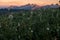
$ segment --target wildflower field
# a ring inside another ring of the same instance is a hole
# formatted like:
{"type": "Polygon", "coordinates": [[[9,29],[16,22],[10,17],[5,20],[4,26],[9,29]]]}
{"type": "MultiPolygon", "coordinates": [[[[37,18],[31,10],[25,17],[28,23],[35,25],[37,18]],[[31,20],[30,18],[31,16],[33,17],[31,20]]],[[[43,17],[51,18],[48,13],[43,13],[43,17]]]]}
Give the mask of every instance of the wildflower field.
{"type": "Polygon", "coordinates": [[[0,40],[60,40],[60,10],[58,9],[39,9],[41,10],[31,11],[27,11],[13,12],[7,12],[7,14],[1,14],[0,17],[0,40]]]}

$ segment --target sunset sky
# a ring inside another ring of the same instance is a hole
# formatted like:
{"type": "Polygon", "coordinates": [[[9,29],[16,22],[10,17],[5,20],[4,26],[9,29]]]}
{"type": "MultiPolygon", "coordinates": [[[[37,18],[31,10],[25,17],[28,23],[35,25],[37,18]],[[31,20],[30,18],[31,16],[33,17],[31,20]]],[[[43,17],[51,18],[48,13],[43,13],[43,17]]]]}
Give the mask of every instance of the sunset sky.
{"type": "Polygon", "coordinates": [[[43,5],[54,4],[58,3],[58,0],[0,0],[0,6],[6,6],[15,5],[19,6],[17,5],[21,6],[19,5],[24,5],[29,3],[32,4],[43,5]]]}

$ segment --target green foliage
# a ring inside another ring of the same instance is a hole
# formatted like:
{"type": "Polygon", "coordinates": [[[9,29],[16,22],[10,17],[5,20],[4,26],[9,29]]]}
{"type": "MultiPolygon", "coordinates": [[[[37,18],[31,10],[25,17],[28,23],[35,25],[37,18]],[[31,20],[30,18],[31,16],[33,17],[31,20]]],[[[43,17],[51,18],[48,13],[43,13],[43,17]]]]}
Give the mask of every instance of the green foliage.
{"type": "Polygon", "coordinates": [[[58,38],[60,34],[59,30],[60,32],[60,13],[59,9],[49,9],[45,10],[41,9],[42,10],[34,11],[27,11],[15,12],[17,13],[13,12],[9,14],[1,15],[0,18],[0,40],[55,40],[55,38],[54,37],[58,35],[58,38]]]}

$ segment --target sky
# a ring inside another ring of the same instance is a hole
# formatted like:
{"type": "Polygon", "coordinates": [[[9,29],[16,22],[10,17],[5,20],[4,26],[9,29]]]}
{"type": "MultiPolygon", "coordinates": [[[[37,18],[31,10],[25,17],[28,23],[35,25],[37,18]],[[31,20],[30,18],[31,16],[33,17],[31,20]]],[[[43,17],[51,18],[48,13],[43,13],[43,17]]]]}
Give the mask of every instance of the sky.
{"type": "Polygon", "coordinates": [[[24,5],[30,3],[31,4],[35,4],[43,6],[41,5],[47,5],[54,4],[58,3],[58,0],[0,0],[0,6],[8,6],[15,5],[19,6],[24,5]]]}

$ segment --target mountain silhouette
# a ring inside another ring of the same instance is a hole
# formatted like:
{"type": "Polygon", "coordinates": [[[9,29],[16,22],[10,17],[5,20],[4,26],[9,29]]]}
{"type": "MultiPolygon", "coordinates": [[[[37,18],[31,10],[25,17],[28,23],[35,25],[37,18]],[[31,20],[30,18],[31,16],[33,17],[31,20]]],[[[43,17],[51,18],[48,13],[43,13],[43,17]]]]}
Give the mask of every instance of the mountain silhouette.
{"type": "Polygon", "coordinates": [[[1,10],[7,10],[7,9],[11,11],[15,11],[26,10],[38,10],[42,8],[44,9],[51,8],[59,8],[60,5],[49,5],[41,6],[34,4],[25,4],[27,5],[17,6],[12,6],[6,7],[2,7],[1,10]]]}
{"type": "Polygon", "coordinates": [[[60,5],[56,5],[52,4],[54,5],[47,5],[40,7],[45,9],[50,8],[59,8],[60,5]]]}
{"type": "Polygon", "coordinates": [[[15,9],[26,10],[35,10],[39,8],[41,6],[39,6],[35,4],[25,4],[27,5],[19,6],[11,6],[7,9],[15,9]]]}

